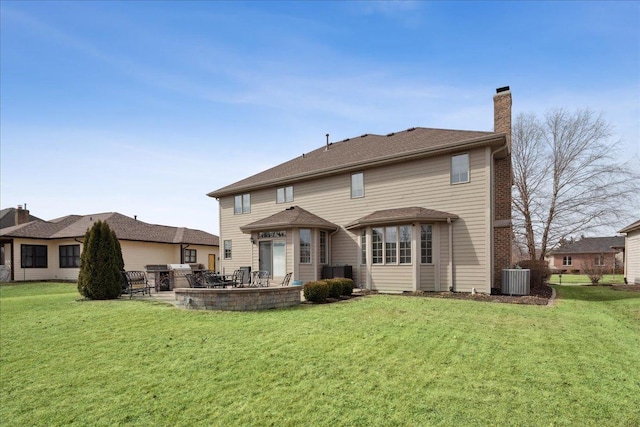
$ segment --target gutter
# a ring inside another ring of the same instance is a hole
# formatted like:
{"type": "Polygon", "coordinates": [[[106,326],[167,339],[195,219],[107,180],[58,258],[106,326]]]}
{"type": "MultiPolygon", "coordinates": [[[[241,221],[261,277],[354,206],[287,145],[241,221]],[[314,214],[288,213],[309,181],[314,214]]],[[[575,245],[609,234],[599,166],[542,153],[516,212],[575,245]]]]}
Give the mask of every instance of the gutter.
{"type": "MultiPolygon", "coordinates": [[[[218,199],[222,197],[236,194],[240,192],[257,190],[285,183],[290,183],[332,175],[338,172],[343,173],[395,163],[410,159],[417,159],[425,157],[430,157],[452,152],[462,151],[487,145],[491,145],[492,142],[502,140],[505,134],[501,133],[481,137],[469,140],[465,143],[453,146],[447,146],[424,150],[412,151],[405,153],[391,155],[384,157],[378,158],[368,162],[364,162],[352,163],[331,168],[327,168],[284,177],[261,181],[259,183],[227,188],[235,184],[232,184],[219,190],[207,193],[207,196],[218,199]]],[[[497,151],[507,148],[503,146],[497,151]]]]}

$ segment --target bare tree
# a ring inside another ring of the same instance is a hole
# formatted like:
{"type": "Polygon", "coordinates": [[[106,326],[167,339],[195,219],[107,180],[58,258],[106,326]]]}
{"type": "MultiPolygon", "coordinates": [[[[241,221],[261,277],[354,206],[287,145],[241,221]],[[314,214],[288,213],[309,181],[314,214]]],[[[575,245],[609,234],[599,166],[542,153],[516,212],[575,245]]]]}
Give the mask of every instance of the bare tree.
{"type": "Polygon", "coordinates": [[[587,109],[569,113],[561,109],[548,112],[542,121],[533,114],[521,114],[516,117],[512,137],[512,155],[514,179],[513,211],[515,238],[526,245],[530,259],[536,259],[536,248],[540,248],[540,260],[561,241],[572,235],[610,224],[624,217],[635,204],[633,200],[640,189],[640,177],[631,167],[630,163],[622,163],[614,159],[619,142],[612,140],[612,128],[602,117],[587,109]]]}

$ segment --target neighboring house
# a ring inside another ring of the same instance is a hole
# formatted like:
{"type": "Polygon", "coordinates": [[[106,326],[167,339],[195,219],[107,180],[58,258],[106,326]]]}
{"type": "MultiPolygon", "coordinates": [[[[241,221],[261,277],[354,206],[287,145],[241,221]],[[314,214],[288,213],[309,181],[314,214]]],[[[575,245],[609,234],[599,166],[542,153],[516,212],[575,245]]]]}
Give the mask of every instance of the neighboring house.
{"type": "Polygon", "coordinates": [[[606,273],[622,272],[623,258],[623,254],[621,250],[624,246],[624,236],[616,236],[612,237],[584,237],[577,241],[567,243],[554,250],[550,251],[548,258],[549,260],[549,268],[557,270],[564,270],[570,273],[581,273],[585,267],[602,267],[606,273]]]}
{"type": "Polygon", "coordinates": [[[619,231],[621,233],[626,233],[624,244],[625,253],[624,272],[624,276],[629,284],[635,284],[640,285],[640,219],[619,231]]]}
{"type": "Polygon", "coordinates": [[[350,266],[341,270],[352,277],[358,286],[385,292],[424,291],[475,291],[488,293],[500,286],[500,270],[511,265],[511,169],[510,146],[511,124],[511,91],[508,87],[499,89],[494,97],[494,132],[414,128],[386,135],[364,135],[334,143],[322,147],[208,194],[219,200],[221,240],[221,266],[228,271],[243,267],[269,271],[275,283],[290,271],[294,279],[306,282],[322,278],[325,267],[350,266]]]}
{"type": "Polygon", "coordinates": [[[115,233],[121,245],[126,270],[144,270],[146,265],[177,264],[202,264],[206,268],[215,270],[219,249],[218,237],[200,230],[149,224],[117,213],[102,213],[90,215],[71,215],[49,221],[38,220],[1,229],[0,234],[0,244],[4,251],[3,264],[10,275],[4,280],[77,280],[79,269],[79,261],[85,233],[98,220],[105,221],[115,233]]]}

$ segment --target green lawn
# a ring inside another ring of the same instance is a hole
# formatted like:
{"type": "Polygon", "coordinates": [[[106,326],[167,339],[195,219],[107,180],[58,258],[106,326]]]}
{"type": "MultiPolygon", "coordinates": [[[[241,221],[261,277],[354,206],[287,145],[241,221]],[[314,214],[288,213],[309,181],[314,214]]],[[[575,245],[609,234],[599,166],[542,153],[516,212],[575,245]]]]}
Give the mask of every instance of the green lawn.
{"type": "MultiPolygon", "coordinates": [[[[591,282],[587,275],[579,274],[563,274],[560,282],[560,276],[556,274],[552,274],[549,280],[549,284],[577,285],[586,284],[590,285],[591,282]]],[[[620,274],[612,275],[614,274],[605,274],[598,284],[624,284],[624,275],[620,274]]]]}
{"type": "Polygon", "coordinates": [[[73,284],[26,284],[0,286],[0,426],[106,425],[333,426],[509,425],[514,426],[640,426],[640,293],[615,291],[607,287],[557,287],[560,298],[553,307],[515,305],[448,299],[376,295],[336,304],[305,305],[289,309],[245,313],[188,311],[157,303],[124,299],[113,301],[81,302],[73,284]]]}

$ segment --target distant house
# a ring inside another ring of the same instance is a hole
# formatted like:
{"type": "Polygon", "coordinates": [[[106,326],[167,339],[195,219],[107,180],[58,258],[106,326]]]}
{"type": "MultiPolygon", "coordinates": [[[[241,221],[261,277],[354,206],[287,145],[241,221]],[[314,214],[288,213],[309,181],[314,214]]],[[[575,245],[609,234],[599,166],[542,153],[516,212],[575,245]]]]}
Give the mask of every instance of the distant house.
{"type": "Polygon", "coordinates": [[[494,97],[494,132],[414,128],[385,135],[366,134],[338,142],[329,142],[317,149],[207,194],[219,200],[221,239],[221,266],[229,270],[245,267],[269,271],[275,282],[291,271],[294,279],[306,282],[333,275],[332,271],[352,277],[358,286],[383,292],[432,291],[490,292],[500,286],[500,270],[511,265],[511,185],[512,181],[510,149],[512,97],[507,87],[499,89],[494,97]]]}
{"type": "Polygon", "coordinates": [[[37,220],[0,229],[0,246],[3,250],[0,268],[4,274],[3,280],[77,280],[79,269],[79,261],[85,233],[98,220],[105,221],[115,233],[121,245],[126,270],[144,270],[146,265],[179,264],[201,264],[206,268],[215,270],[219,249],[218,237],[207,232],[181,227],[175,227],[149,224],[114,212],[89,215],[71,215],[49,221],[37,220]]]}
{"type": "Polygon", "coordinates": [[[628,284],[636,284],[640,285],[640,220],[635,222],[624,228],[619,231],[621,233],[626,233],[624,246],[625,250],[624,274],[628,284]]]}
{"type": "Polygon", "coordinates": [[[613,237],[584,237],[577,241],[567,243],[550,252],[548,257],[549,263],[549,268],[557,270],[564,270],[571,273],[581,273],[582,269],[589,266],[602,267],[606,272],[611,273],[615,271],[622,273],[623,258],[624,236],[615,236],[613,237]]]}

